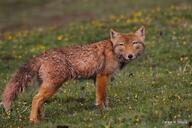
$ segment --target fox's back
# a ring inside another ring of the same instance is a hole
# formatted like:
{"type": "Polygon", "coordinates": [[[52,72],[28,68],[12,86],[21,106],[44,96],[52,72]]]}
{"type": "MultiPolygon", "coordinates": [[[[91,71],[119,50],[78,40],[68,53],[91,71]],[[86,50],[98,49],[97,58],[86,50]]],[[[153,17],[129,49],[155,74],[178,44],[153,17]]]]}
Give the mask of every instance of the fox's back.
{"type": "MultiPolygon", "coordinates": [[[[67,47],[58,48],[50,49],[46,51],[39,56],[41,63],[40,73],[43,73],[41,76],[44,74],[51,73],[50,76],[57,76],[57,79],[60,75],[62,77],[59,79],[64,79],[64,78],[66,74],[67,79],[72,78],[70,79],[81,78],[87,78],[92,77],[94,76],[104,68],[105,57],[104,52],[105,51],[107,42],[101,42],[97,43],[96,43],[84,45],[79,45],[67,47]],[[46,72],[46,73],[45,73],[42,72],[46,72]]],[[[49,76],[44,76],[47,77],[49,76]]]]}

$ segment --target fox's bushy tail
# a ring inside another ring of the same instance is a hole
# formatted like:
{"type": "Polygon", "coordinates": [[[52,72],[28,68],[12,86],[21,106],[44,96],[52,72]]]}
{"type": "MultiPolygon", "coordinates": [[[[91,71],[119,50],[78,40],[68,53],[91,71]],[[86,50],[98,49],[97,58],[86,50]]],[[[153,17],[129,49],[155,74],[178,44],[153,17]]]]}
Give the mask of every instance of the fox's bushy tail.
{"type": "Polygon", "coordinates": [[[24,89],[26,87],[27,87],[28,82],[30,82],[36,75],[38,71],[40,66],[39,65],[36,60],[36,58],[32,58],[32,59],[28,61],[29,62],[19,68],[11,77],[6,86],[2,96],[2,104],[6,111],[9,110],[10,106],[12,101],[14,101],[18,93],[24,89]]]}

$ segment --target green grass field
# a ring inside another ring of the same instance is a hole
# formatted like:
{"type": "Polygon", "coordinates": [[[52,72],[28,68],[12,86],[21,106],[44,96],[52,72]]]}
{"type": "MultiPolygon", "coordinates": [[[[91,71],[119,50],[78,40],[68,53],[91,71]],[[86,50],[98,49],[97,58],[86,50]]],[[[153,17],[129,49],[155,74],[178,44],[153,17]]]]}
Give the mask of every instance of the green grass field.
{"type": "MultiPolygon", "coordinates": [[[[39,27],[28,30],[23,30],[12,32],[8,31],[1,33],[0,46],[0,93],[1,95],[7,81],[18,66],[22,65],[31,57],[40,53],[49,48],[66,46],[83,43],[89,43],[105,39],[109,37],[109,29],[113,28],[118,31],[127,32],[135,30],[141,25],[146,26],[146,40],[145,42],[146,48],[144,56],[132,62],[122,71],[115,77],[115,80],[108,83],[107,91],[109,100],[109,108],[102,112],[94,106],[95,100],[95,88],[92,81],[69,81],[63,84],[62,88],[59,89],[58,93],[49,99],[44,106],[45,114],[45,119],[37,125],[33,125],[28,122],[31,106],[32,97],[37,93],[38,84],[34,80],[27,89],[19,95],[17,99],[13,104],[9,113],[5,113],[2,107],[0,110],[0,127],[10,128],[35,127],[55,128],[58,126],[67,126],[70,128],[83,128],[87,127],[94,128],[179,128],[183,128],[187,127],[188,123],[192,121],[192,2],[188,0],[181,1],[177,0],[166,0],[156,3],[151,0],[131,0],[128,2],[124,0],[114,3],[107,0],[103,3],[109,2],[108,7],[104,6],[101,1],[94,1],[89,7],[86,0],[81,3],[76,0],[73,4],[69,2],[69,7],[63,10],[70,14],[80,10],[94,12],[97,17],[78,22],[73,20],[62,26],[58,27],[49,25],[43,28],[39,27]],[[97,2],[101,6],[97,7],[97,2]],[[71,7],[77,7],[72,9],[71,7]],[[93,10],[99,8],[99,10],[93,10]],[[80,6],[82,4],[85,6],[80,6]]],[[[32,3],[28,2],[34,6],[43,4],[41,3],[32,3]]]]}

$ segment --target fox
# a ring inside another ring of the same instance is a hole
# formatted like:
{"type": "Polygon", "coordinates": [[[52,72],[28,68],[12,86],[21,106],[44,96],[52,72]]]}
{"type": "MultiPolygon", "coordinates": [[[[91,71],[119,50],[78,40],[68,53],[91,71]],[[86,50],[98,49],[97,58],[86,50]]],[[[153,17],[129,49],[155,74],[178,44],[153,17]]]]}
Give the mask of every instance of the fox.
{"type": "Polygon", "coordinates": [[[2,97],[2,105],[6,112],[9,110],[12,102],[16,99],[17,95],[25,88],[26,88],[29,82],[36,78],[39,82],[39,86],[37,94],[33,97],[29,121],[33,123],[37,123],[46,116],[42,110],[42,107],[45,101],[56,93],[56,91],[60,88],[62,84],[68,80],[81,79],[91,79],[95,81],[96,97],[96,104],[99,108],[103,109],[107,106],[106,93],[106,89],[107,83],[111,78],[131,61],[135,59],[144,53],[145,45],[144,47],[145,31],[144,25],[139,28],[135,31],[126,33],[118,32],[114,29],[110,29],[109,38],[104,40],[95,42],[93,43],[54,48],[49,49],[40,54],[35,56],[28,60],[25,64],[18,68],[7,83],[3,92],[2,97]]]}

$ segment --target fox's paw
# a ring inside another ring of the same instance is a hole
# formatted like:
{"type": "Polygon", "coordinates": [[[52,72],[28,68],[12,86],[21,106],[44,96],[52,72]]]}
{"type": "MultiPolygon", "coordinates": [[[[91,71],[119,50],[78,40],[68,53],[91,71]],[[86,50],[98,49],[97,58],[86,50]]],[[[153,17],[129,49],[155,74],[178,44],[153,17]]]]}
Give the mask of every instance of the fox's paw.
{"type": "Polygon", "coordinates": [[[45,116],[45,114],[42,110],[38,112],[38,118],[39,120],[43,120],[45,116]]]}
{"type": "Polygon", "coordinates": [[[99,103],[101,104],[96,104],[97,107],[102,110],[105,109],[106,109],[106,107],[104,103],[99,103]]]}
{"type": "Polygon", "coordinates": [[[36,118],[30,118],[30,123],[35,124],[39,123],[39,120],[36,118]]]}
{"type": "Polygon", "coordinates": [[[108,103],[109,103],[107,99],[104,101],[96,101],[95,105],[99,107],[101,109],[108,109],[108,103]]]}

